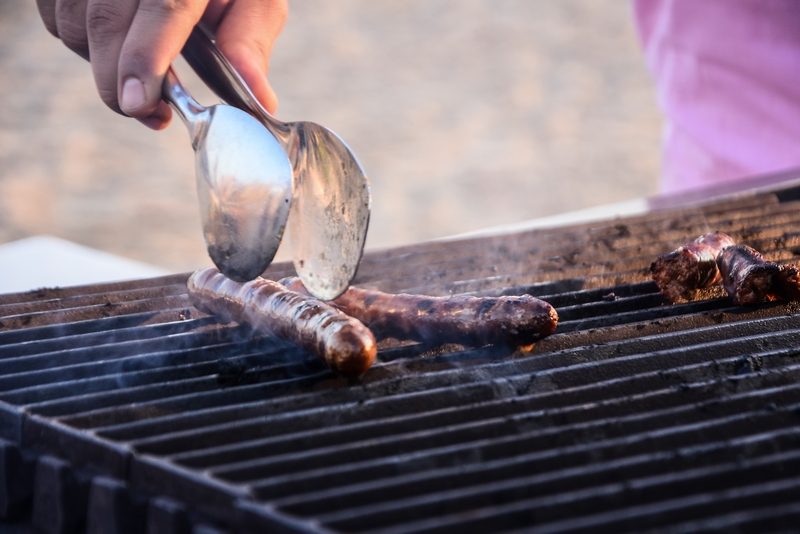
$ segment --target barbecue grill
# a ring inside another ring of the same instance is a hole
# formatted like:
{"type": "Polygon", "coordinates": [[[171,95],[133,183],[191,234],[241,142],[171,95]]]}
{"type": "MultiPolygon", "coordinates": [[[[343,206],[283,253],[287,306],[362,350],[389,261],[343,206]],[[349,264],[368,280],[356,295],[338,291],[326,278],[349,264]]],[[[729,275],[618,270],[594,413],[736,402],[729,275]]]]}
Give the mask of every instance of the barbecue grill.
{"type": "MultiPolygon", "coordinates": [[[[719,287],[700,291],[685,302],[667,305],[648,276],[652,259],[705,232],[722,231],[780,263],[800,258],[800,188],[786,186],[611,220],[403,247],[367,253],[355,284],[391,292],[492,295],[532,294],[554,304],[561,318],[556,334],[529,347],[438,345],[382,340],[376,365],[356,381],[337,376],[311,356],[286,343],[235,324],[223,324],[191,307],[185,292],[186,275],[0,296],[0,511],[5,526],[44,532],[163,533],[195,532],[374,533],[569,532],[666,530],[671,532],[795,530],[800,513],[800,305],[778,302],[735,308],[719,287]]],[[[278,264],[265,274],[274,280],[293,273],[289,264],[278,264]]]]}

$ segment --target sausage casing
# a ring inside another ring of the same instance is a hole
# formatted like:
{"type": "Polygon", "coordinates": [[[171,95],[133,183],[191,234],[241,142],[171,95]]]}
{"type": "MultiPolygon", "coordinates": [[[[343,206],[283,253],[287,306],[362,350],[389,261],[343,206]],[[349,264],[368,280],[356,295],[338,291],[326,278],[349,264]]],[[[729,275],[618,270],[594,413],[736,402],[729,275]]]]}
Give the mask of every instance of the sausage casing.
{"type": "Polygon", "coordinates": [[[676,302],[683,295],[691,290],[705,288],[721,282],[721,275],[716,261],[723,250],[736,244],[732,238],[726,234],[719,232],[714,232],[699,237],[692,242],[658,258],[652,263],[650,268],[653,279],[665,297],[672,302],[676,302]]]}
{"type": "Polygon", "coordinates": [[[784,297],[775,292],[780,289],[775,281],[784,268],[777,264],[765,261],[759,252],[746,245],[736,245],[725,248],[721,253],[717,261],[722,278],[723,285],[735,304],[740,305],[753,304],[784,297]]]}
{"type": "MultiPolygon", "coordinates": [[[[404,294],[392,294],[350,287],[343,295],[331,302],[345,313],[358,319],[368,326],[378,337],[393,337],[399,339],[412,339],[420,341],[451,342],[466,344],[506,343],[516,345],[526,345],[553,333],[557,327],[558,317],[556,310],[548,303],[531,296],[474,297],[468,296],[438,297],[404,294]]],[[[306,291],[298,277],[290,277],[279,281],[294,291],[306,291]]]]}
{"type": "Polygon", "coordinates": [[[792,301],[796,301],[800,300],[800,269],[796,266],[791,264],[781,265],[781,271],[775,275],[773,279],[773,287],[772,291],[781,298],[792,301]]]}
{"type": "Polygon", "coordinates": [[[268,331],[281,338],[289,340],[325,361],[333,369],[347,375],[360,375],[371,366],[375,358],[377,350],[374,336],[364,324],[317,299],[288,290],[279,283],[261,278],[245,283],[236,282],[226,278],[215,267],[192,273],[187,283],[190,297],[196,308],[226,319],[248,324],[254,328],[268,331]]]}

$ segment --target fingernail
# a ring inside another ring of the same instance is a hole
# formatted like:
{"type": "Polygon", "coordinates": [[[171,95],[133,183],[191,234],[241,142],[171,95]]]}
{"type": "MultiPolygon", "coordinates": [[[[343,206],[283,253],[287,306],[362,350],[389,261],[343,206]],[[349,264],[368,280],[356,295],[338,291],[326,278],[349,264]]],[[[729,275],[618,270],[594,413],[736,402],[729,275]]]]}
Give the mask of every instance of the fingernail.
{"type": "Polygon", "coordinates": [[[149,128],[153,130],[160,130],[165,127],[163,119],[156,117],[146,117],[137,119],[144,125],[149,128]]]}
{"type": "Polygon", "coordinates": [[[145,102],[145,93],[143,83],[139,80],[133,77],[125,80],[122,88],[122,92],[120,100],[120,107],[123,112],[134,111],[141,107],[145,102]]]}

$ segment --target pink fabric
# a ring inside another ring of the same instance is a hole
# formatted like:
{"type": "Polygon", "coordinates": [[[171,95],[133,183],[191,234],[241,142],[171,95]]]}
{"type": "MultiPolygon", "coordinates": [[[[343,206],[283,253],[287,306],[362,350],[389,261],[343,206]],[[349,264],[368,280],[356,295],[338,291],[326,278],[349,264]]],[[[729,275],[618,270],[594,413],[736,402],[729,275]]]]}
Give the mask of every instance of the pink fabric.
{"type": "Polygon", "coordinates": [[[634,13],[648,64],[655,78],[659,102],[667,116],[662,183],[663,192],[674,192],[800,166],[800,0],[633,0],[634,13]]]}

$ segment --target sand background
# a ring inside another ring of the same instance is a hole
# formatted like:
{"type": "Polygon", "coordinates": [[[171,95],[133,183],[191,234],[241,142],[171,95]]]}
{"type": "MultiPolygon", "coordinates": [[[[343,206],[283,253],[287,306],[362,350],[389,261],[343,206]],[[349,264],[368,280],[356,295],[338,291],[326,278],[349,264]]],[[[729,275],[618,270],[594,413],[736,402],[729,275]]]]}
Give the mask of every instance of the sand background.
{"type": "MultiPolygon", "coordinates": [[[[621,0],[401,0],[374,2],[367,0],[293,0],[288,22],[273,52],[270,79],[280,99],[278,119],[315,121],[334,129],[356,152],[372,183],[373,211],[367,248],[386,248],[653,194],[657,192],[662,121],[633,27],[629,3],[621,0]]],[[[184,126],[176,119],[166,131],[154,132],[107,109],[97,97],[89,66],[45,31],[32,0],[0,1],[0,244],[38,234],[48,234],[178,272],[209,264],[201,237],[194,181],[193,156],[184,126]]],[[[217,101],[180,61],[177,68],[198,100],[208,105],[217,101]]]]}

